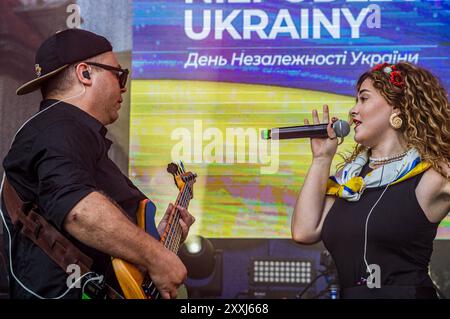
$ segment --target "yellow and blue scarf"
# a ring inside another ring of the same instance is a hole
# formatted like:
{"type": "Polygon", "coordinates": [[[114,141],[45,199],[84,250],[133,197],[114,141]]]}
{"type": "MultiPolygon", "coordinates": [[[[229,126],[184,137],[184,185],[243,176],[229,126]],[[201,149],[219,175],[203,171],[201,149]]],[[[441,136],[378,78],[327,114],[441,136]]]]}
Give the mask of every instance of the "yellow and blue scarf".
{"type": "Polygon", "coordinates": [[[333,195],[351,201],[358,201],[366,188],[372,188],[384,186],[389,184],[394,185],[414,176],[426,170],[431,166],[429,163],[421,161],[420,156],[417,150],[413,148],[410,149],[402,160],[386,164],[370,172],[363,178],[359,176],[362,169],[369,159],[369,152],[367,150],[358,155],[351,163],[346,164],[340,174],[329,177],[327,185],[327,195],[333,195]]]}

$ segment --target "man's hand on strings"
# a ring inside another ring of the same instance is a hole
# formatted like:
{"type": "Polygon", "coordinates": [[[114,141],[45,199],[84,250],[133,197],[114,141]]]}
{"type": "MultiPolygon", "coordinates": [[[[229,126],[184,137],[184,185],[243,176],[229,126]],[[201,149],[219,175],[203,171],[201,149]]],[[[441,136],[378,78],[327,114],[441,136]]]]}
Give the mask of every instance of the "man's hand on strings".
{"type": "MultiPolygon", "coordinates": [[[[179,223],[181,227],[182,233],[181,239],[181,243],[184,242],[188,235],[191,225],[195,222],[195,218],[191,215],[187,209],[180,206],[176,206],[180,214],[179,223]]],[[[158,231],[161,237],[164,233],[164,231],[170,218],[170,216],[176,212],[175,207],[172,203],[170,203],[165,213],[158,226],[158,231]]]]}

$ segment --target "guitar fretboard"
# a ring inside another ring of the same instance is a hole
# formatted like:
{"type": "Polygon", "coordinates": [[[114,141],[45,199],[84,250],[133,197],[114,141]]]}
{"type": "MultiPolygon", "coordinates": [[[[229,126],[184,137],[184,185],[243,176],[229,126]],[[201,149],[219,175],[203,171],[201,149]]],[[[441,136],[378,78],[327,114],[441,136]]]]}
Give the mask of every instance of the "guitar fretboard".
{"type": "MultiPolygon", "coordinates": [[[[178,195],[175,205],[174,212],[169,218],[163,234],[161,237],[161,241],[166,248],[177,254],[181,243],[182,233],[182,229],[179,221],[181,217],[181,214],[177,206],[179,206],[187,209],[190,201],[192,197],[192,190],[194,181],[188,180],[184,185],[178,195]]],[[[159,292],[151,279],[147,274],[144,279],[142,287],[147,296],[148,296],[152,299],[158,299],[161,297],[159,292]]]]}
{"type": "MultiPolygon", "coordinates": [[[[177,254],[181,243],[182,231],[181,226],[179,222],[181,215],[180,211],[175,207],[175,211],[173,215],[169,219],[166,228],[162,237],[162,241],[165,247],[171,250],[173,252],[177,254]]],[[[176,201],[174,206],[180,206],[187,209],[191,198],[192,190],[192,182],[188,181],[179,193],[176,201]]]]}

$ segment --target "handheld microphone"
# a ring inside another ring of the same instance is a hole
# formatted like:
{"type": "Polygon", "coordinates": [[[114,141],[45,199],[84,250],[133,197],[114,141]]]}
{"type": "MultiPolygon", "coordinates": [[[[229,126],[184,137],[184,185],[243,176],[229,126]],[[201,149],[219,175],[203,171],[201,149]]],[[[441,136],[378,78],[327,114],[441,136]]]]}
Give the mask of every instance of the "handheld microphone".
{"type": "MultiPolygon", "coordinates": [[[[327,123],[319,124],[299,126],[285,127],[277,128],[273,128],[270,130],[265,130],[261,132],[262,138],[266,140],[271,139],[281,140],[282,139],[307,138],[323,138],[328,137],[327,128],[327,123]]],[[[341,120],[337,120],[332,126],[335,132],[337,137],[343,137],[348,135],[350,131],[350,126],[348,122],[341,120]]]]}

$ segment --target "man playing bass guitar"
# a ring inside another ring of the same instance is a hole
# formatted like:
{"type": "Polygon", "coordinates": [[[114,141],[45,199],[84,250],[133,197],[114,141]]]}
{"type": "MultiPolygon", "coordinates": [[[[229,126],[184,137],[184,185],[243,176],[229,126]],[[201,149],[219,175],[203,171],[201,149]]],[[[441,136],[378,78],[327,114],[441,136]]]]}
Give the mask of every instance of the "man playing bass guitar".
{"type": "MultiPolygon", "coordinates": [[[[60,32],[47,39],[37,51],[35,68],[37,77],[16,90],[18,95],[25,94],[40,88],[43,96],[39,112],[23,125],[14,138],[11,148],[3,162],[5,173],[2,184],[1,216],[7,227],[4,232],[7,254],[12,256],[9,269],[11,298],[81,298],[82,291],[87,281],[80,281],[81,285],[68,286],[68,271],[63,269],[61,265],[69,264],[67,255],[79,264],[85,255],[90,258],[88,271],[103,275],[108,286],[121,292],[112,269],[111,257],[122,259],[138,266],[148,274],[163,298],[175,298],[179,287],[186,278],[187,270],[177,255],[136,225],[136,212],[140,202],[147,198],[118,168],[107,156],[112,142],[105,137],[107,125],[117,120],[129,70],[121,68],[107,39],[88,31],[73,29],[60,32]],[[52,258],[37,244],[40,240],[56,257],[52,258]],[[62,240],[46,227],[47,223],[69,241],[62,240]],[[13,213],[7,207],[20,207],[17,218],[11,217],[13,213]]],[[[169,206],[158,228],[162,233],[170,216],[176,210],[180,213],[179,224],[182,231],[181,240],[185,239],[194,220],[186,208],[169,206]]]]}

